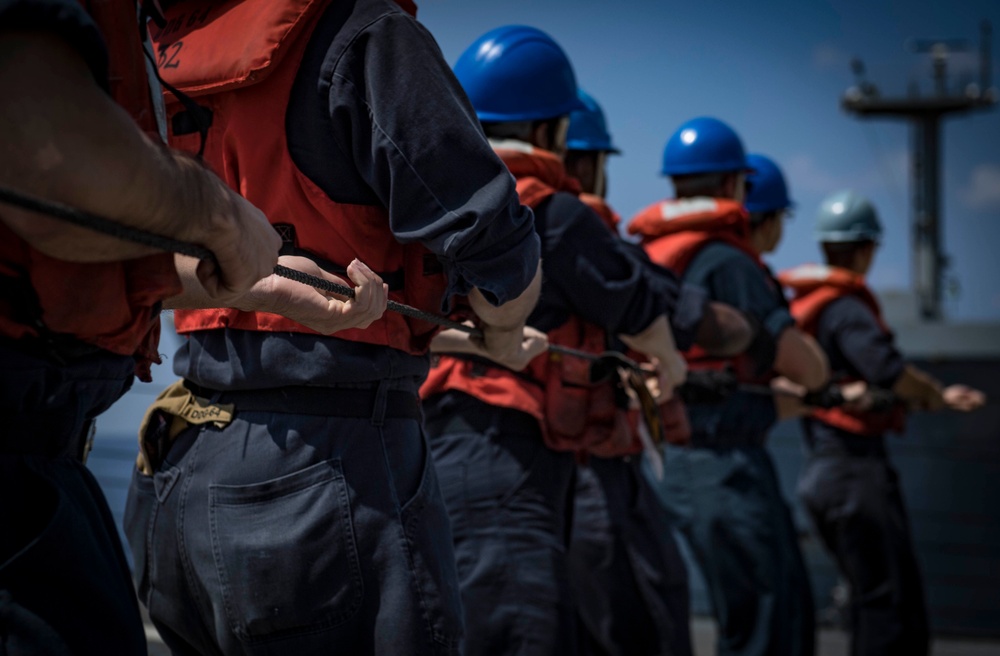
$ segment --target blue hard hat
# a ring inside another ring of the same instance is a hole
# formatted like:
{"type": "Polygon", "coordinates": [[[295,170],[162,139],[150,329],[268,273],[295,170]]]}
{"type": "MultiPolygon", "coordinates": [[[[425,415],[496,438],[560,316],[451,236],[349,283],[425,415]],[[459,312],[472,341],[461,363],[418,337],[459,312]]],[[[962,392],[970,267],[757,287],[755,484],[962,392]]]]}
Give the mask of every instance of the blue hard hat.
{"type": "Polygon", "coordinates": [[[613,145],[607,128],[605,116],[600,106],[593,97],[582,90],[578,90],[578,97],[585,107],[571,113],[569,126],[567,134],[567,150],[601,151],[619,154],[620,150],[613,145]]]}
{"type": "Polygon", "coordinates": [[[550,119],[566,115],[584,107],[577,95],[576,79],[571,63],[562,48],[547,34],[533,27],[513,25],[494,29],[481,36],[468,47],[459,58],[454,68],[454,72],[470,100],[481,122],[512,122],[550,119]]]}
{"type": "Polygon", "coordinates": [[[844,190],[831,195],[823,200],[817,213],[816,230],[817,240],[821,242],[841,242],[880,241],[882,234],[882,227],[873,205],[864,197],[851,190],[844,190]]]}
{"type": "Polygon", "coordinates": [[[662,174],[670,176],[748,170],[744,147],[739,137],[733,129],[720,120],[710,117],[699,117],[685,122],[672,135],[664,147],[662,174]]]}
{"type": "Polygon", "coordinates": [[[744,204],[749,213],[763,213],[789,209],[794,206],[794,202],[789,198],[785,179],[779,166],[772,160],[765,156],[757,154],[748,154],[746,160],[748,165],[753,171],[746,176],[749,187],[744,204]]]}

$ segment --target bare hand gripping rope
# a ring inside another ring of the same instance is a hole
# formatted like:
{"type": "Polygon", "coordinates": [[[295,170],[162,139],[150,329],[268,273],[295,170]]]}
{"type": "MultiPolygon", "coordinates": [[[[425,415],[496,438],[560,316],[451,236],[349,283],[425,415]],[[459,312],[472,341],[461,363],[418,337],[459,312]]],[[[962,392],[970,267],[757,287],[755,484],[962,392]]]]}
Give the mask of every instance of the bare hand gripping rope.
{"type": "MultiPolygon", "coordinates": [[[[48,215],[78,226],[96,231],[106,235],[164,251],[177,253],[198,259],[214,260],[214,253],[202,246],[167,237],[122,224],[92,213],[55,202],[41,199],[0,186],[0,201],[28,210],[48,215]]],[[[477,337],[484,336],[480,329],[394,301],[388,300],[387,310],[447,328],[458,330],[477,337]]],[[[279,264],[274,267],[273,274],[288,279],[347,298],[354,298],[354,289],[279,264]]],[[[640,371],[645,371],[638,364],[622,355],[614,352],[597,355],[557,345],[550,345],[548,350],[597,362],[609,356],[622,365],[640,371]]]]}
{"type": "MultiPolygon", "coordinates": [[[[173,252],[199,259],[215,260],[214,254],[205,247],[124,225],[93,213],[35,197],[0,186],[0,201],[28,210],[44,214],[113,237],[164,251],[173,252]]],[[[684,387],[695,397],[705,397],[694,390],[716,390],[710,394],[718,395],[720,399],[735,390],[757,394],[772,395],[785,393],[768,387],[738,383],[726,372],[691,372],[688,383],[680,390],[682,398],[686,396],[684,387]]],[[[606,372],[610,368],[622,367],[638,374],[651,374],[651,368],[643,366],[619,352],[611,351],[595,354],[550,343],[548,351],[599,363],[606,372]]],[[[480,338],[484,335],[480,329],[394,301],[388,300],[387,310],[444,327],[457,330],[480,338]]],[[[354,289],[279,264],[274,267],[273,274],[325,291],[348,298],[354,298],[354,289]]]]}

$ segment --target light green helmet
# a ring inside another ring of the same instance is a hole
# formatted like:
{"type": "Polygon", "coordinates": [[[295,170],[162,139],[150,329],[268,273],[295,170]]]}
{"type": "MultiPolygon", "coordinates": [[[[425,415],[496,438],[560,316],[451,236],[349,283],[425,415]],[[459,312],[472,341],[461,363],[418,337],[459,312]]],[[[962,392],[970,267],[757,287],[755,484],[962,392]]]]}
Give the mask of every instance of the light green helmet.
{"type": "Polygon", "coordinates": [[[882,234],[882,228],[875,209],[867,199],[851,190],[844,190],[828,196],[821,204],[817,214],[816,227],[816,239],[821,242],[845,242],[880,241],[882,234]]]}

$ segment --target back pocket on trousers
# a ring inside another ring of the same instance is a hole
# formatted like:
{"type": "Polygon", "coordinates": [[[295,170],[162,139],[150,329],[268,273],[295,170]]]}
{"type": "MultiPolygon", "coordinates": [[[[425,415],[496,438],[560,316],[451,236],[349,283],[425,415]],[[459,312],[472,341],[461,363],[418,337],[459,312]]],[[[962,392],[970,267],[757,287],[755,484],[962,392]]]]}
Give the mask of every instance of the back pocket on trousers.
{"type": "Polygon", "coordinates": [[[285,476],[261,483],[235,486],[210,485],[210,517],[213,547],[227,614],[232,630],[243,639],[250,641],[287,636],[333,626],[348,620],[360,607],[363,591],[347,488],[339,459],[331,459],[285,476]]]}

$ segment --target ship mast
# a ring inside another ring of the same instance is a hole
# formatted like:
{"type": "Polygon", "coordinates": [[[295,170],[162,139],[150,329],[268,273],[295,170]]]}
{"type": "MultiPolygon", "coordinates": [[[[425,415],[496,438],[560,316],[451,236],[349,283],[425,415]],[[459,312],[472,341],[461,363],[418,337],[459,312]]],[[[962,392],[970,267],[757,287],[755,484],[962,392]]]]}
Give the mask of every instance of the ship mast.
{"type": "Polygon", "coordinates": [[[981,23],[979,83],[968,84],[954,92],[948,89],[947,66],[949,54],[970,50],[969,42],[958,39],[913,39],[906,44],[912,52],[930,54],[933,64],[934,93],[921,96],[916,86],[912,84],[907,96],[894,98],[881,96],[876,86],[865,79],[863,63],[858,59],[852,60],[852,69],[859,83],[846,91],[841,102],[844,109],[863,118],[888,118],[910,122],[912,134],[911,148],[913,273],[921,318],[936,321],[942,319],[942,277],[948,261],[941,244],[940,185],[941,121],[949,115],[990,108],[996,104],[998,93],[991,80],[991,27],[988,21],[981,23]]]}

